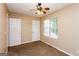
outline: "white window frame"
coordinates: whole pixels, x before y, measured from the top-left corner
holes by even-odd
[[[58,34],[56,34],[51,32],[51,20],[52,18],[44,20],[44,22],[47,20],[49,20],[49,25],[48,25],[49,27],[48,27],[49,31],[48,32],[50,32],[48,34],[45,32],[46,30],[45,30],[45,25],[47,25],[44,23],[44,27],[43,28],[44,28],[44,36],[50,37],[51,38],[57,39],[58,38]],[[52,34],[51,33],[52,33]]]

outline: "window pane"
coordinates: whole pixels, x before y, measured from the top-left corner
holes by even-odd
[[[58,35],[57,37],[58,33],[58,29],[57,26],[58,26],[57,22],[58,24],[57,19],[56,17],[51,18],[53,19],[48,19],[44,21],[44,35],[47,36],[57,39]]]
[[[44,34],[45,36],[49,36],[49,20],[45,20],[44,23]]]
[[[50,20],[50,27],[51,25],[50,32],[50,36],[57,39],[58,30],[57,25],[57,19],[58,18],[54,17]]]

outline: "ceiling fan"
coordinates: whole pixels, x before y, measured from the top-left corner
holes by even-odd
[[[37,9],[35,10],[35,14],[46,14],[48,10],[49,12],[50,8],[46,7],[47,8],[43,8],[41,3],[38,3],[36,6]]]

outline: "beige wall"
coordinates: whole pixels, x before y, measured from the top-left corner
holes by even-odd
[[[0,53],[6,53],[8,50],[7,51],[8,47],[7,49],[8,45],[8,34],[7,36],[8,30],[8,17],[7,10],[5,4],[1,4],[0,2]]]
[[[39,18],[28,16],[15,13],[11,13],[10,11],[9,16],[9,17],[16,18],[18,18],[22,20],[22,44],[25,43],[31,42],[32,40],[32,20],[39,20]]]
[[[42,41],[47,43],[53,46],[54,44],[54,46],[63,50],[66,52],[67,52],[73,55],[79,55],[79,4],[72,4],[72,5],[67,7],[52,14],[41,18],[41,39]],[[56,16],[58,19],[58,39],[57,40],[52,38],[46,37],[43,35],[43,22],[45,19],[53,17],[54,16]]]

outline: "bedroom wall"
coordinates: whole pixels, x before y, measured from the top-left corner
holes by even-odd
[[[8,49],[8,34],[7,36],[8,32],[8,16],[7,9],[5,5],[6,4],[0,3],[0,53],[7,53]]]
[[[79,4],[73,4],[71,5],[66,7],[60,10],[55,12],[55,13],[45,16],[41,18],[41,41],[42,41],[50,45],[59,48],[57,49],[61,49],[61,50],[66,52],[71,55],[79,55]],[[54,16],[55,16],[58,18],[58,39],[50,38],[43,35],[43,29],[44,31],[43,26],[43,21],[46,19],[48,19]]]
[[[25,15],[16,13],[9,12],[9,19],[10,17],[13,18],[18,18],[22,20],[22,30],[21,28],[22,32],[22,39],[21,40],[22,44],[25,43],[32,42],[32,20],[39,20],[39,18],[30,16]]]

